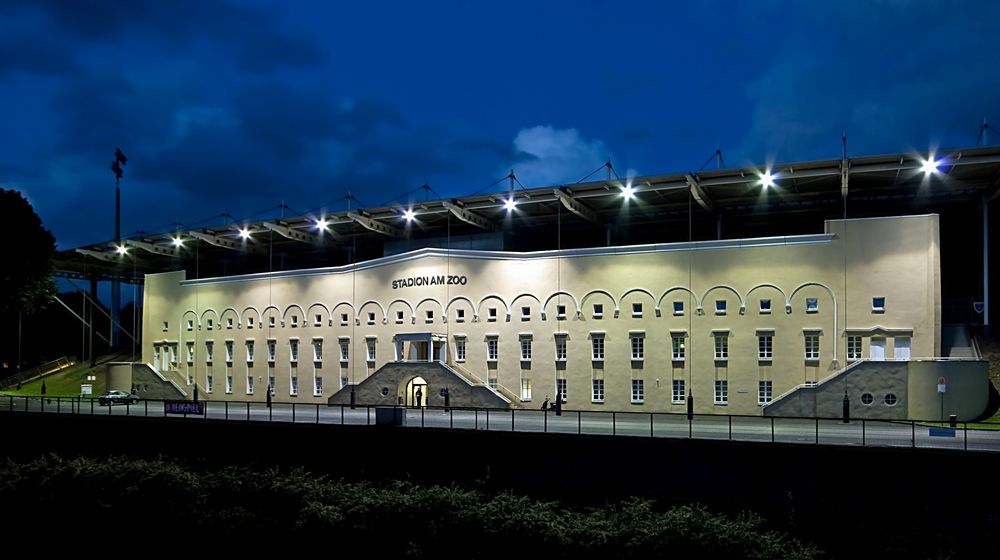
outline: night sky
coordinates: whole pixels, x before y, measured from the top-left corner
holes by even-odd
[[[1000,125],[1000,2],[881,1],[835,2],[492,2],[227,2],[218,0],[106,1],[0,0],[0,185],[24,191],[63,249],[112,238],[114,177],[108,167],[118,145],[129,158],[123,183],[123,233],[173,231],[178,219],[188,227],[222,223],[224,211],[235,219],[275,217],[283,199],[291,214],[345,209],[348,190],[365,206],[381,205],[427,182],[440,197],[470,194],[503,177],[511,167],[526,187],[575,182],[611,158],[620,175],[697,171],[720,145],[727,166],[841,157],[840,130],[847,129],[849,156],[975,146],[983,119]]]

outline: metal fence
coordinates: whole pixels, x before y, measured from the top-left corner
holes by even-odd
[[[194,418],[215,420],[411,427],[537,433],[583,434],[634,437],[698,439],[797,444],[898,447],[1000,452],[1000,424],[976,423],[958,423],[954,426],[936,421],[854,419],[847,423],[838,418],[773,417],[735,415],[593,411],[440,407],[408,408],[399,407],[280,403],[219,401],[202,401],[204,414],[168,414],[165,400],[141,400],[134,404],[100,405],[97,398],[74,397],[0,396],[0,412],[16,412],[121,416]]]

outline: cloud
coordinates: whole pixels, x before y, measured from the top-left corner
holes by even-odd
[[[587,174],[605,162],[610,155],[602,140],[586,140],[575,128],[557,129],[548,125],[522,129],[518,132],[513,142],[517,157],[512,164],[516,175],[522,183],[528,186],[540,186],[574,182]]]

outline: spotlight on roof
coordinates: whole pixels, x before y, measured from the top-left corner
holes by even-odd
[[[321,218],[317,220],[316,219],[315,224],[316,228],[322,231],[327,229],[329,225],[329,221],[323,218]]]
[[[941,161],[935,160],[932,155],[928,160],[921,161],[921,170],[926,174],[933,174],[938,172],[938,167]]]
[[[760,182],[764,189],[769,188],[775,186],[775,182],[776,176],[772,174],[770,170],[766,170],[760,177]]]
[[[239,233],[240,237],[244,240],[249,239],[250,235],[250,232],[248,228],[240,228]]]
[[[411,209],[406,209],[403,213],[403,218],[408,222],[412,222],[415,218],[415,214],[413,210]]]
[[[124,255],[127,253],[127,249],[125,245],[123,244],[116,247],[116,250],[119,255]]]
[[[179,236],[172,238],[172,243],[175,248],[180,248],[183,244],[184,243],[183,239]]]
[[[626,200],[630,200],[635,197],[635,188],[629,183],[623,188],[621,192],[621,196]]]
[[[517,205],[517,203],[513,196],[512,196],[504,201],[504,205],[505,209],[509,212],[513,211]]]

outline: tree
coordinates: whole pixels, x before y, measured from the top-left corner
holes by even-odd
[[[0,312],[19,312],[29,315],[43,308],[51,302],[56,294],[56,285],[52,278],[54,267],[53,260],[56,251],[55,240],[50,231],[45,228],[29,202],[21,193],[15,190],[1,189],[0,194],[0,223],[4,224],[4,230],[14,237],[6,246],[4,258],[8,263],[0,271]]]

